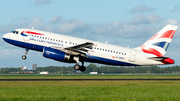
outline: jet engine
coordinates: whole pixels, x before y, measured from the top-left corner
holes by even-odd
[[[59,61],[71,63],[73,63],[73,60],[72,60],[70,55],[65,53],[66,52],[64,52],[60,50],[49,47],[44,47],[43,54],[44,57],[52,59]]]

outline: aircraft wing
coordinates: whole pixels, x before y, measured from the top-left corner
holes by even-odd
[[[67,54],[76,55],[80,55],[88,53],[87,52],[92,50],[94,43],[89,42],[85,42],[87,43],[84,43],[74,46],[62,48],[63,47],[55,47],[57,46],[51,47],[57,49],[58,49],[58,50],[66,52]]]
[[[90,42],[85,42],[87,43],[80,44],[75,46],[63,48],[65,49],[73,51],[76,51],[79,52],[77,51],[82,52],[86,52],[90,51],[93,47],[92,47],[94,44]]]

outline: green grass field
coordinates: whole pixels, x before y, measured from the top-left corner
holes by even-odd
[[[74,74],[66,75],[68,74],[61,76],[63,75],[47,75],[31,74],[33,75],[29,74],[22,74],[18,75],[14,74],[15,75],[0,75],[0,79],[180,79],[180,75],[146,75],[148,74],[144,75],[140,74],[142,75],[128,75],[120,74],[122,75],[118,74],[108,74],[104,75],[98,74],[98,75],[82,74]]]
[[[180,81],[0,81],[0,101],[55,101],[120,101],[124,100],[129,101],[164,101],[179,101],[180,99]],[[165,78],[163,79],[170,78],[179,78],[180,76],[176,75],[172,76],[153,75],[147,76],[149,75],[126,75],[128,76],[122,75],[107,75],[103,76],[99,75],[67,75],[63,77],[59,75],[43,75],[45,76],[39,75],[0,75],[0,79],[4,78],[5,79],[12,79],[12,78],[16,79],[20,78],[27,79],[34,78],[43,79],[51,78],[55,79],[60,78],[71,78],[69,79],[76,78],[127,78],[131,79],[136,78]]]

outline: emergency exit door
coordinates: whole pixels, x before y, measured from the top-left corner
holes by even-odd
[[[136,53],[138,53],[134,50],[131,50],[130,55],[129,61],[131,62],[135,62],[136,57]]]

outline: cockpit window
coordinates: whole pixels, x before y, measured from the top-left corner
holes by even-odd
[[[17,34],[18,34],[18,31],[11,31],[12,33]]]
[[[10,31],[15,34],[17,32],[15,31]]]

